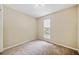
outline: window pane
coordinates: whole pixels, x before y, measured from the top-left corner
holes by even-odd
[[[44,25],[43,26],[44,34],[44,38],[50,39],[50,19],[45,19],[43,23]]]
[[[44,27],[50,27],[50,19],[46,19],[45,21],[44,19]]]

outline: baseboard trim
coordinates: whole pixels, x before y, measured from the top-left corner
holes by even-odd
[[[65,47],[69,49],[71,49],[79,52],[79,50],[75,48],[68,46],[64,45],[54,42],[50,42],[49,40],[41,39],[39,40],[43,40],[49,43],[54,44]]]
[[[25,43],[27,43],[35,40],[30,40],[32,41],[26,41],[16,44],[12,46],[6,47],[8,48],[3,48],[3,52],[4,51],[11,48],[21,45]]]
[[[78,51],[78,49],[68,46],[57,43],[54,43],[54,44],[62,46],[73,50]]]

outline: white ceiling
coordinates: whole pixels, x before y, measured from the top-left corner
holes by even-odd
[[[7,5],[7,6],[16,10],[27,14],[34,17],[40,17],[54,12],[67,8],[74,6],[76,5],[74,4],[45,4],[45,5],[41,7],[42,6],[37,6],[34,4],[11,4]]]

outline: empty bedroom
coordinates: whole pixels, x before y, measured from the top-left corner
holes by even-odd
[[[79,5],[77,4],[0,4],[0,55],[79,55]]]

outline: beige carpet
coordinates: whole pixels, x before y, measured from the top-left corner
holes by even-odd
[[[75,54],[73,55],[79,54],[77,52],[70,49],[65,48],[57,45],[51,44],[47,42],[39,40],[35,40],[37,41],[31,41],[33,42],[26,43],[22,45],[9,49],[3,52],[2,55],[65,55],[63,54],[68,55],[70,54],[71,55]]]

